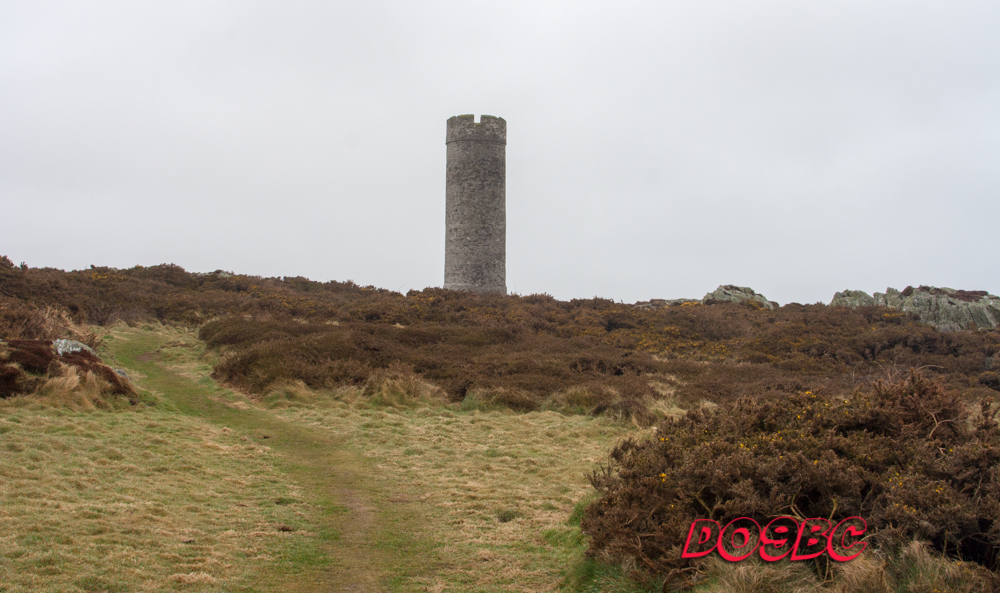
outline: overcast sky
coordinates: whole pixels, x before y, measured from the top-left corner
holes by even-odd
[[[249,1],[57,2],[0,1],[0,253],[36,268],[178,264],[190,271],[228,270],[246,274],[348,280],[402,291],[444,283],[445,123],[450,115],[486,113],[507,119],[507,282],[509,292],[551,294],[561,299],[598,296],[628,301],[701,296],[721,284],[746,285],[779,302],[828,302],[836,290],[933,285],[1000,293],[1000,3],[953,1],[516,2],[253,2]]]

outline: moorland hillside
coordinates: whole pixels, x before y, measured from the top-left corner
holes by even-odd
[[[989,583],[998,566],[1000,504],[1000,443],[993,400],[1000,387],[1000,330],[942,331],[897,308],[863,303],[847,306],[686,301],[659,307],[633,306],[599,298],[559,301],[548,295],[473,294],[430,288],[405,294],[343,282],[320,283],[301,278],[262,278],[222,272],[195,275],[173,265],[68,272],[17,266],[4,257],[0,261],[0,337],[9,340],[87,339],[86,326],[155,321],[192,327],[215,356],[214,379],[261,401],[291,387],[318,390],[352,387],[373,398],[394,390],[396,402],[422,398],[431,390],[456,406],[612,416],[656,431],[648,439],[621,443],[591,480],[599,496],[586,510],[583,526],[590,536],[591,553],[627,566],[639,579],[681,580],[700,573],[703,563],[680,558],[681,533],[694,518],[754,517],[762,522],[779,514],[815,514],[834,519],[863,515],[887,559],[911,540],[926,542],[940,554],[978,566],[977,583]],[[831,574],[831,568],[816,561],[816,574]]]
[[[686,408],[705,400],[719,404],[744,396],[771,397],[811,391],[849,390],[910,368],[921,368],[972,402],[1000,388],[1000,331],[941,332],[894,308],[863,305],[855,307],[790,304],[770,311],[756,303],[687,303],[652,310],[598,298],[558,301],[547,295],[511,296],[454,292],[431,288],[402,294],[347,282],[315,282],[302,278],[262,278],[225,273],[194,274],[174,265],[74,271],[17,267],[4,257],[0,261],[0,333],[6,338],[37,339],[80,338],[82,326],[155,321],[200,327],[201,339],[224,354],[216,370],[217,378],[253,394],[264,395],[277,381],[300,380],[310,387],[365,383],[373,372],[413,375],[444,390],[457,402],[470,394],[521,410],[549,406],[584,412],[620,411],[647,422],[655,421],[657,402],[668,398]]]

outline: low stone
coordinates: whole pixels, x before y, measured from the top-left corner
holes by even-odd
[[[835,293],[830,305],[833,306],[844,306],[854,308],[860,306],[871,306],[875,304],[873,297],[866,292],[854,290],[847,290]]]
[[[67,354],[82,351],[86,351],[96,356],[96,353],[93,349],[79,341],[67,339],[57,339],[52,341],[53,348],[58,356],[63,356]]]
[[[755,303],[759,306],[771,310],[777,308],[777,303],[770,301],[763,295],[757,293],[752,289],[748,287],[741,287],[733,285],[721,285],[714,291],[709,293],[702,299],[702,303],[707,304],[714,302],[728,302],[739,303],[750,302]]]

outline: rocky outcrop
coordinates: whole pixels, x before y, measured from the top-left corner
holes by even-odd
[[[875,304],[872,296],[862,291],[850,290],[835,293],[830,305],[833,306],[844,306],[852,308],[860,306],[872,306]]]
[[[762,308],[773,310],[779,306],[777,302],[770,301],[764,296],[747,287],[742,287],[731,285],[721,285],[714,291],[707,294],[701,299],[653,299],[649,301],[637,302],[633,306],[641,310],[654,310],[667,307],[689,305],[710,304],[718,302],[725,302],[740,303],[751,302]]]
[[[942,331],[955,331],[964,329],[1000,327],[1000,298],[983,291],[969,291],[923,286],[917,288],[909,287],[902,291],[887,287],[886,293],[876,293],[870,296],[862,291],[845,291],[836,293],[830,305],[854,307],[865,305],[874,305],[892,308],[917,315],[922,322],[929,324]]]
[[[701,301],[706,304],[712,302],[727,302],[740,303],[749,302],[758,304],[760,307],[772,310],[777,308],[778,304],[769,300],[764,296],[747,287],[742,287],[731,285],[721,285],[714,291],[707,294]]]

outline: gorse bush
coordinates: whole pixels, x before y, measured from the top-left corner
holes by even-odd
[[[623,561],[629,560],[653,574],[677,576],[693,568],[692,561],[680,557],[690,526],[695,519],[715,519],[723,525],[739,517],[751,517],[762,525],[779,516],[842,519],[858,515],[867,521],[871,540],[887,548],[915,539],[927,541],[939,552],[995,570],[1000,568],[1000,431],[992,398],[984,399],[973,415],[957,394],[915,372],[903,381],[876,384],[845,397],[804,392],[780,399],[742,398],[725,407],[689,411],[683,418],[663,421],[649,440],[621,442],[611,453],[609,463],[590,477],[601,497],[588,506],[582,528],[592,537],[590,552]]]

